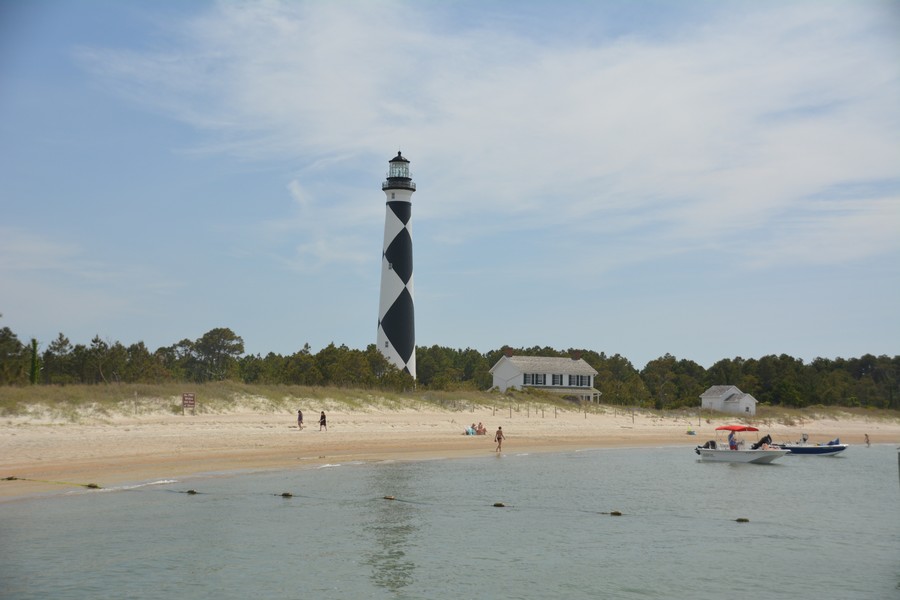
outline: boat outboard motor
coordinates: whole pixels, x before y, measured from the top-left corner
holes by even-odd
[[[771,444],[772,440],[771,436],[767,434],[767,435],[762,438],[751,446],[751,450],[756,450],[760,448],[765,444]]]
[[[696,446],[695,451],[699,456],[700,454],[700,450],[701,448],[706,449],[716,449],[716,443],[714,440],[710,440],[701,446]]]

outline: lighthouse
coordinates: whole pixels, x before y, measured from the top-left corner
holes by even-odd
[[[414,304],[412,238],[411,233],[411,198],[417,187],[410,177],[409,162],[398,150],[398,155],[389,161],[389,169],[382,188],[386,196],[386,212],[382,258],[381,281],[377,339],[377,345],[382,354],[399,369],[407,372],[415,379],[416,373]]]

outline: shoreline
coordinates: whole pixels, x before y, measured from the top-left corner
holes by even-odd
[[[701,421],[630,412],[585,413],[572,411],[500,414],[487,407],[463,412],[437,409],[419,410],[329,410],[329,431],[318,431],[318,423],[298,431],[295,414],[240,410],[223,414],[114,416],[73,423],[21,417],[7,418],[0,431],[0,502],[63,493],[93,484],[102,488],[200,476],[307,467],[333,463],[466,458],[494,454],[493,432],[501,425],[506,435],[502,453],[561,452],[607,448],[683,446],[688,449],[715,437],[714,427],[736,419],[723,417]],[[893,419],[872,419],[846,416],[839,419],[804,419],[798,425],[758,422],[761,436],[768,432],[777,441],[797,440],[805,432],[813,443],[840,437],[843,442],[861,446],[867,433],[872,444],[900,443],[900,421]],[[463,436],[464,427],[480,421],[488,427],[487,436]]]

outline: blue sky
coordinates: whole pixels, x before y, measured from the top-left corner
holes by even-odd
[[[315,352],[332,342],[360,349],[375,342],[384,215],[383,181],[389,159],[402,149],[418,187],[413,204],[417,344],[491,350],[507,345],[586,348],[625,356],[639,368],[666,352],[708,366],[719,359],[784,353],[806,360],[900,352],[900,5],[896,2],[207,2],[93,1],[0,2],[0,325],[46,346],[60,332],[85,345],[95,336],[127,345],[141,340],[152,350],[226,326],[242,336],[247,352],[292,354],[308,342]]]

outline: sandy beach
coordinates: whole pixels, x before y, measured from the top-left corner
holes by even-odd
[[[495,453],[493,434],[501,426],[506,434],[504,453],[545,452],[607,447],[684,446],[686,450],[714,436],[714,428],[730,419],[705,420],[666,417],[607,408],[603,414],[535,408],[511,412],[482,407],[464,411],[429,409],[328,411],[328,431],[318,431],[318,407],[303,407],[307,426],[298,430],[295,412],[266,412],[248,409],[219,414],[175,415],[165,413],[80,419],[76,422],[30,417],[5,418],[0,433],[0,499],[7,500],[51,492],[60,492],[91,484],[103,487],[188,477],[203,474],[293,468],[351,461],[411,460],[483,456]],[[900,423],[893,420],[846,415],[836,419],[808,419],[792,424],[757,422],[762,433],[770,433],[775,441],[797,440],[805,432],[812,442],[823,442],[839,436],[843,442],[862,445],[867,433],[872,444],[900,442]],[[469,424],[483,422],[489,431],[486,436],[467,436],[462,433]]]

